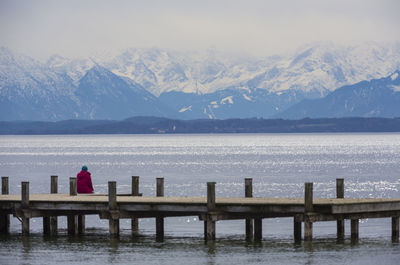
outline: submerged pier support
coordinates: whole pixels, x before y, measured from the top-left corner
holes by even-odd
[[[253,228],[254,220],[250,218],[246,218],[245,222],[246,240],[248,241],[252,241],[254,238],[253,232],[254,230]],[[248,198],[253,197],[252,190],[252,178],[245,178],[245,197]]]
[[[258,242],[260,242],[262,239],[262,219],[260,218],[255,218],[254,221],[254,240]]]
[[[139,196],[139,176],[132,176],[132,181],[131,186],[132,190],[131,192],[132,196]],[[137,235],[139,231],[139,218],[131,218],[131,227],[132,235]]]
[[[215,186],[216,182],[207,182],[207,208],[208,212],[204,221],[204,236],[205,240],[215,240],[216,236],[216,222],[215,217],[213,213],[215,211],[216,207]]]
[[[10,215],[7,213],[0,213],[0,234],[9,234],[10,232]],[[0,179],[2,180],[1,194],[4,195],[8,195],[9,193],[9,181],[8,177],[4,176]]]
[[[351,240],[354,242],[358,241],[359,237],[359,219],[351,219]]]
[[[345,223],[344,219],[338,219],[337,222],[337,239],[339,240],[343,240],[345,235]],[[344,197],[344,179],[336,179],[336,198],[341,199],[345,198]]]
[[[309,214],[313,212],[313,183],[305,183],[305,189],[304,206],[304,210],[305,214],[304,219],[304,240],[307,241],[312,241],[313,229],[313,225],[312,221],[309,217]]]
[[[116,187],[116,182],[114,181],[109,181],[108,184],[108,196],[109,202],[108,204],[110,213],[109,222],[109,232],[111,237],[118,237],[119,235],[120,226],[119,217],[119,213],[117,207],[117,203],[116,196],[117,192]]]
[[[79,216],[70,214],[71,215],[67,215],[67,227],[68,235],[76,235],[78,230],[78,217]],[[69,195],[72,196],[76,196],[77,194],[77,179],[72,177],[70,177],[69,182],[70,191]]]
[[[22,235],[29,235],[30,231],[30,227],[29,210],[29,182],[22,182],[21,185],[21,204],[22,214],[21,218],[22,224]]]
[[[44,235],[55,235],[57,234],[58,226],[58,220],[57,216],[46,216],[44,217],[43,218],[43,231]],[[50,193],[53,194],[57,194],[58,192],[58,176],[53,175],[52,177],[51,175]]]
[[[297,220],[296,215],[293,219],[294,239],[295,243],[297,243],[301,242],[302,236],[302,222]]]
[[[156,217],[156,240],[159,241],[163,241],[164,237],[164,217],[160,216]],[[164,195],[164,178],[156,178],[156,196],[159,197],[163,197]]]
[[[397,242],[398,244],[399,240],[399,218],[400,220],[399,216],[395,216],[397,217],[392,217],[392,240],[393,242]]]

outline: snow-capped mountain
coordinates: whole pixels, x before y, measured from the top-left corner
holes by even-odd
[[[400,71],[397,71],[389,76],[379,79],[373,79],[370,81],[364,81],[351,85],[341,87],[325,97],[319,99],[305,100],[291,107],[282,113],[276,116],[283,118],[297,119],[306,117],[313,118],[318,118],[322,117],[326,118],[337,117],[385,117],[389,118],[400,117]]]
[[[140,116],[147,115],[163,117],[168,113],[167,108],[162,105],[155,96],[145,90],[139,85],[129,82],[98,65],[95,65],[80,79],[79,84],[75,92],[76,97],[79,99],[78,106],[82,116],[91,119],[116,119],[127,118],[133,116]]]
[[[127,77],[142,85],[149,91],[157,96],[164,92],[177,91],[188,93],[211,93],[245,81],[255,77],[265,63],[251,59],[238,57],[234,58],[218,53],[214,50],[209,50],[204,52],[190,53],[182,53],[163,50],[154,49],[129,49],[125,51],[111,60],[103,62],[103,65],[117,75]]]
[[[74,87],[71,83],[71,79],[67,75],[55,73],[50,68],[27,56],[14,53],[6,48],[0,48],[0,120],[21,119],[27,120],[31,119],[48,120],[55,120],[67,118],[75,118],[72,114],[64,115],[61,113],[71,113],[71,109],[75,106],[75,98],[73,94]]]
[[[394,44],[381,45],[374,43],[367,43],[357,46],[338,46],[331,43],[317,43],[300,48],[292,54],[284,56],[274,56],[266,58],[256,58],[223,54],[211,49],[205,52],[187,53],[174,52],[157,49],[130,49],[107,61],[103,62],[103,65],[117,75],[125,76],[140,84],[149,91],[158,96],[164,92],[175,91],[206,94],[229,88],[240,89],[265,89],[271,92],[276,92],[288,90],[299,90],[312,93],[318,98],[341,86],[387,75],[400,67],[400,43]]]
[[[114,56],[103,56],[95,58],[69,59],[55,54],[44,64],[27,56],[14,53],[6,48],[0,48],[0,120],[19,120],[23,119],[56,120],[73,118],[88,119],[121,119],[136,115],[152,115],[184,119],[199,118],[274,117],[304,99],[320,98],[327,95],[339,87],[386,76],[400,69],[400,43],[386,44],[367,43],[362,45],[349,47],[339,46],[328,43],[317,43],[300,48],[292,54],[260,58],[221,53],[214,49],[196,52],[181,52],[158,49],[128,49]]]
[[[69,74],[58,71],[71,63],[60,57],[52,57],[51,67],[61,67],[56,70],[29,57],[16,54],[5,48],[0,48],[0,120],[52,120],[75,119],[121,119],[137,115],[145,115],[166,116],[170,111],[157,98],[135,82],[116,75],[104,68],[95,64],[78,80],[73,80]]]

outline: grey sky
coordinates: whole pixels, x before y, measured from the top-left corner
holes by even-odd
[[[400,41],[400,0],[284,0],[272,1],[244,0],[232,1],[205,0],[197,1],[183,0],[135,1],[72,0],[60,1],[54,0],[42,1],[0,0],[0,46],[6,46],[15,51],[24,53],[42,59],[55,53],[70,57],[87,56],[106,51],[113,51],[130,47],[157,47],[178,50],[188,50],[205,49],[210,47],[231,52],[241,52],[264,56],[291,50],[302,44],[317,41],[331,41],[341,44],[355,44],[366,41]]]

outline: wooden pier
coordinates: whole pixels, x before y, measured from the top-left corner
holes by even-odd
[[[10,232],[10,215],[19,218],[22,224],[22,235],[29,235],[30,218],[43,218],[43,233],[49,235],[57,235],[57,216],[67,216],[68,234],[73,235],[85,233],[85,215],[97,215],[102,219],[109,219],[109,232],[111,237],[119,237],[119,219],[131,219],[132,235],[137,235],[139,227],[138,218],[156,218],[156,240],[164,240],[164,218],[182,216],[199,216],[200,220],[204,221],[204,240],[216,240],[216,221],[240,219],[244,220],[246,240],[262,241],[262,220],[268,218],[287,217],[293,219],[293,233],[295,242],[302,241],[302,228],[304,228],[303,237],[304,241],[311,241],[313,234],[313,223],[323,221],[337,221],[337,239],[345,238],[344,220],[351,220],[351,240],[358,240],[359,234],[359,220],[366,218],[392,218],[392,241],[399,242],[399,236],[400,198],[392,199],[358,199],[344,198],[344,179],[336,179],[336,198],[313,198],[313,183],[305,183],[305,198],[267,198],[253,197],[252,186],[252,179],[245,179],[245,189],[243,198],[215,198],[216,182],[207,182],[207,197],[164,197],[164,178],[157,178],[156,185],[156,197],[141,196],[139,192],[139,176],[132,176],[132,194],[117,195],[116,182],[108,182],[108,195],[88,194],[76,194],[76,178],[70,178],[70,194],[58,194],[57,184],[58,180],[57,176],[51,176],[50,194],[29,194],[29,182],[21,182],[21,195],[10,195],[8,187],[8,177],[2,177],[2,195],[0,195],[0,234],[6,234]]]

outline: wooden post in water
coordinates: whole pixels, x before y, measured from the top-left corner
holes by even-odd
[[[396,217],[392,217],[392,242],[398,243],[399,241],[399,216],[394,216]]]
[[[351,240],[353,241],[357,241],[359,238],[359,219],[351,219]]]
[[[56,235],[57,233],[57,224],[58,224],[57,220],[57,216],[47,216],[43,217],[43,231],[45,235]],[[50,193],[52,194],[56,194],[58,191],[58,176],[53,175],[52,177],[51,175]]]
[[[262,219],[260,218],[255,218],[254,221],[254,240],[257,241],[261,241],[262,239]]]
[[[139,176],[132,176],[132,182],[131,186],[132,190],[132,196],[139,196]],[[133,235],[137,235],[139,231],[139,218],[132,218],[131,221],[131,230]]]
[[[313,234],[312,226],[312,222],[307,214],[313,212],[313,183],[305,183],[305,204],[304,233],[304,240],[307,241],[312,241],[312,232]]]
[[[77,231],[79,235],[83,235],[85,232],[85,215],[77,215]]]
[[[245,225],[246,225],[245,230],[246,228],[246,240],[249,241],[253,240],[253,219],[249,218],[246,218]],[[252,178],[245,178],[245,197],[248,198],[253,197],[252,186]]]
[[[296,216],[293,218],[294,222],[294,239],[295,243],[297,243],[301,242],[302,234],[302,222],[296,220]]]
[[[119,235],[119,224],[120,226],[119,220],[119,216],[115,216],[118,208],[117,207],[117,202],[116,197],[117,193],[116,186],[116,182],[114,181],[109,181],[108,183],[108,187],[109,207],[110,214],[109,221],[109,232],[111,237],[118,237]]]
[[[22,182],[21,185],[21,207],[23,212],[22,221],[22,235],[29,235],[30,231],[30,221],[28,217],[26,217],[24,210],[29,208],[29,182]]]
[[[162,241],[164,238],[164,218],[160,216],[158,217],[156,217],[156,240],[158,241]],[[163,197],[164,195],[164,178],[156,178],[156,196],[159,197]]]
[[[343,178],[340,178],[336,179],[336,198],[341,199],[345,198],[344,197],[344,180]],[[338,219],[337,222],[337,239],[342,240],[344,239],[345,231],[345,223],[344,219]]]
[[[78,230],[78,216],[76,215],[68,215],[67,218],[67,225],[68,235],[76,235]],[[77,194],[77,188],[76,190],[77,184],[77,178],[70,177],[69,181],[70,195],[71,196],[76,196]]]
[[[56,235],[58,232],[58,218],[57,216],[54,216],[50,217],[50,234],[52,235]],[[50,189],[51,194],[57,194],[58,192],[58,176],[54,176],[56,175],[52,176],[51,177],[51,191]]]
[[[204,222],[204,234],[205,240],[215,240],[216,234],[216,222],[211,213],[215,211],[216,207],[216,205],[215,186],[216,182],[207,182],[207,207],[208,213]]]
[[[0,234],[9,234],[10,230],[10,215],[8,214],[0,213]],[[2,190],[1,194],[4,195],[8,195],[9,193],[9,181],[8,177],[4,176],[0,179],[2,179],[2,185],[1,190]]]

